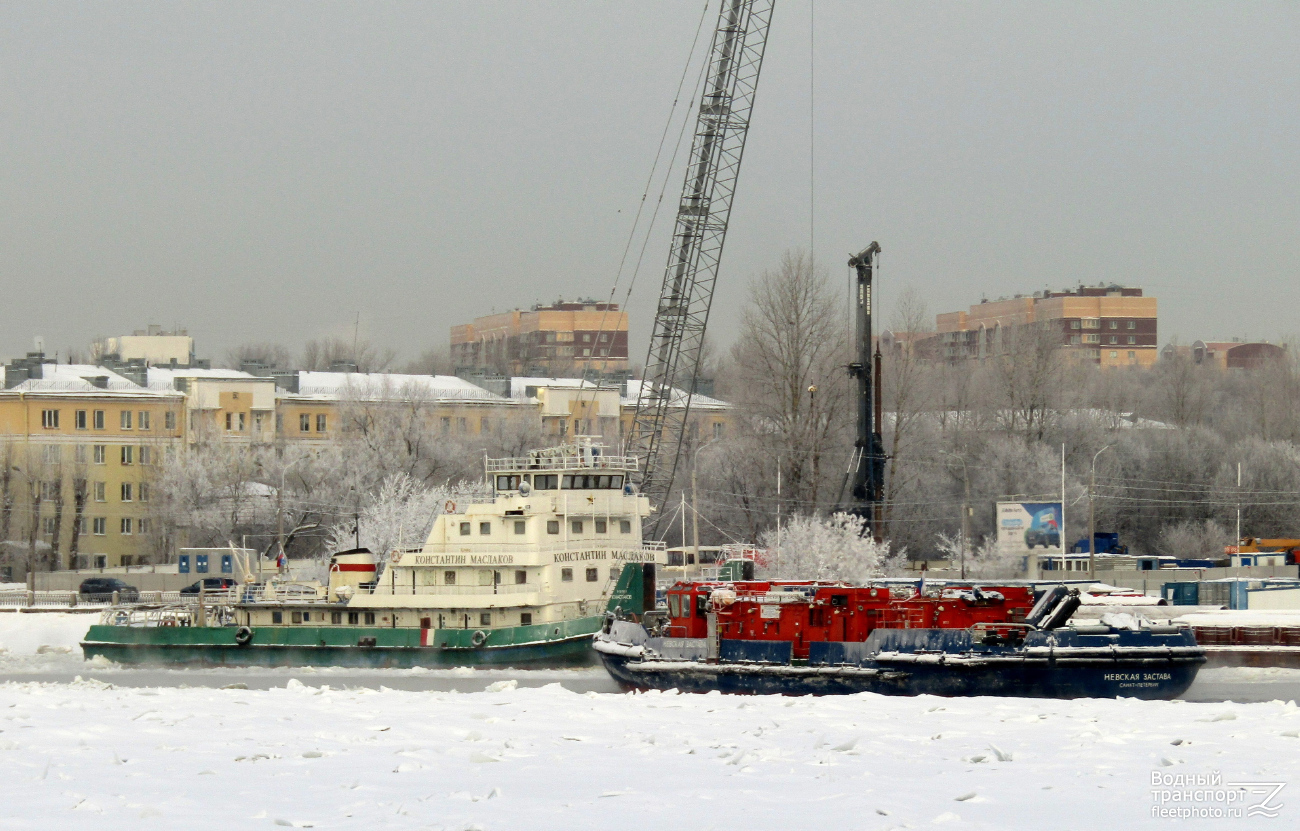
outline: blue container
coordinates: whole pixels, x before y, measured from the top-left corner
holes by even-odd
[[[1195,582],[1172,582],[1163,584],[1162,591],[1162,596],[1168,604],[1179,606],[1192,606],[1199,605],[1199,585]]]

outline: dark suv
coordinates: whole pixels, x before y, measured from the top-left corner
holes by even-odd
[[[80,583],[79,592],[81,599],[93,602],[111,602],[113,593],[117,592],[119,602],[137,602],[139,598],[139,591],[136,587],[128,585],[121,579],[110,577],[91,577]]]
[[[237,585],[235,579],[222,577],[223,578],[204,578],[180,590],[180,594],[185,595],[198,595],[200,592],[200,586],[206,592],[218,591],[233,588]]]

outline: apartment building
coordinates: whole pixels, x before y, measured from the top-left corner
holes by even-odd
[[[472,323],[454,326],[451,332],[451,354],[457,370],[479,368],[505,375],[542,377],[588,372],[614,374],[627,371],[628,362],[628,315],[617,304],[585,300],[567,302],[562,300],[550,305],[537,305],[528,310],[514,310],[477,318]]]
[[[0,393],[0,548],[0,581],[21,580],[28,570],[129,565],[144,556],[155,519],[151,514],[157,479],[165,459],[178,453],[184,444],[184,395],[176,391],[144,388],[101,367],[29,361],[10,385]]]
[[[1070,357],[1104,367],[1136,366],[1149,367],[1157,361],[1157,299],[1143,294],[1143,289],[1112,284],[1058,291],[1045,291],[993,301],[983,301],[967,310],[940,314],[936,318],[936,333],[923,344],[926,352],[948,360],[985,359],[1005,353],[1018,338],[1031,327],[1054,334]]]

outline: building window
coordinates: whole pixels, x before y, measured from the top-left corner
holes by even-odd
[[[306,433],[310,431],[310,415],[305,413],[300,415],[299,419],[300,427],[300,432]]]
[[[74,461],[78,464],[86,464],[88,461],[88,446],[83,444],[79,444],[75,446],[74,453]]]
[[[41,499],[45,501],[56,501],[61,494],[61,480],[45,481],[40,483],[40,487]]]
[[[53,409],[46,409],[42,411],[42,427],[48,429],[59,428],[59,410]]]
[[[1077,331],[1080,327],[1080,323],[1077,319],[1070,322],[1070,328]]]
[[[327,430],[327,414],[317,414],[316,419],[316,432],[323,433]]]
[[[480,433],[490,433],[490,426],[491,422],[489,417],[482,417],[480,420]]]
[[[122,502],[133,502],[133,487],[132,483],[123,482],[120,487],[121,499]]]
[[[599,572],[598,568],[586,568],[586,582],[597,582],[599,578],[598,576]]]
[[[1135,336],[1127,336],[1127,344],[1134,345],[1136,342]]]
[[[42,459],[45,464],[58,464],[62,459],[61,446],[56,444],[51,444],[42,446]]]
[[[479,531],[480,535],[491,535],[491,522],[479,522]]]
[[[134,464],[134,447],[130,445],[122,445],[120,455],[122,466],[129,466]]]
[[[1112,330],[1118,329],[1119,325],[1118,321],[1113,320],[1109,322],[1109,328]]]
[[[1081,319],[1081,325],[1083,329],[1096,329],[1100,328],[1100,320],[1095,318],[1091,318],[1087,319]]]
[[[94,410],[92,414],[92,423],[93,429],[100,430],[105,429],[105,410]]]
[[[571,532],[574,534],[583,534],[583,520],[571,520]]]
[[[464,433],[468,432],[468,422],[465,417],[458,418],[458,423],[457,427],[459,432]]]
[[[491,612],[484,612],[480,614],[480,626],[491,626]]]
[[[1118,340],[1119,339],[1115,336],[1110,336],[1109,341],[1110,344],[1117,344]]]
[[[94,517],[92,520],[92,531],[94,535],[102,536],[106,535],[107,521],[106,517]]]
[[[1069,340],[1070,344],[1075,345],[1079,344],[1081,340],[1080,335],[1071,335]]]
[[[132,429],[132,412],[128,410],[120,411],[120,425],[121,429],[126,430]]]
[[[526,626],[532,624],[532,614],[527,612],[520,613],[520,624]]]
[[[444,571],[444,585],[456,585],[456,571],[452,570]]]
[[[1128,358],[1131,362],[1136,360],[1136,351],[1128,351]]]
[[[527,584],[527,574],[526,570],[515,570],[515,585]]]
[[[444,433],[450,433],[451,427],[451,418],[446,416],[440,418],[441,430]]]
[[[561,568],[561,582],[573,582],[573,568]]]
[[[238,431],[243,432],[246,428],[246,414],[240,411],[237,416]]]
[[[226,431],[232,431],[232,426],[233,414],[229,413],[225,413],[225,427]]]
[[[147,411],[138,411],[138,429],[142,430],[146,430],[150,429],[150,413]]]
[[[526,533],[526,521],[516,520],[514,523],[514,533],[517,535],[522,535]]]
[[[137,491],[138,501],[145,502],[149,500],[149,488],[148,483],[140,482],[137,487]]]
[[[560,533],[559,528],[560,525],[559,521],[551,520],[547,522],[547,535],[557,535]]]
[[[1100,336],[1096,334],[1084,334],[1083,337],[1083,343],[1095,344],[1100,342]]]
[[[176,429],[176,412],[169,410],[164,413],[164,428],[167,430],[172,430]]]
[[[128,517],[123,517],[120,521],[120,531],[122,535],[132,535],[132,518]]]
[[[137,529],[139,534],[147,534],[150,530],[150,521],[146,518],[137,519]]]
[[[95,464],[106,464],[106,445],[93,445],[93,459]]]
[[[93,482],[93,487],[94,501],[99,502],[106,502],[106,483],[101,481]]]
[[[471,533],[471,522],[460,522],[459,525],[459,531],[461,536],[469,536]]]
[[[87,410],[76,410],[74,417],[74,423],[75,429],[84,430],[88,428],[87,414]]]
[[[1136,322],[1131,320],[1127,322],[1127,329],[1132,330],[1136,329]]]
[[[607,522],[603,519],[597,519],[595,522],[595,533],[599,534],[603,534],[607,533]]]
[[[632,531],[632,526],[630,520],[620,520],[620,533],[625,534],[630,534]]]
[[[141,465],[149,465],[152,461],[152,448],[148,445],[142,445],[140,448],[139,459]]]
[[[1110,351],[1109,355],[1111,359],[1116,359],[1118,356],[1118,352],[1116,351]]]

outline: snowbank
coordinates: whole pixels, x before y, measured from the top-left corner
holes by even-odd
[[[825,828],[959,827],[980,829],[1103,828],[1169,828],[1169,820],[1153,818],[1152,775],[1222,775],[1224,781],[1300,782],[1300,713],[1294,704],[1197,704],[1165,702],[855,697],[812,698],[577,694],[552,686],[466,694],[331,689],[294,682],[270,691],[206,689],[119,689],[93,680],[69,685],[11,684],[0,686],[0,776],[17,787],[0,808],[0,827],[23,829],[419,828],[551,831],[632,825],[756,831]],[[1227,828],[1221,820],[1178,822],[1178,828]],[[1300,816],[1300,807],[1285,799],[1283,828]]]
[[[68,650],[80,654],[79,644],[91,625],[98,622],[99,614],[49,613],[0,613],[0,646],[11,656],[27,656],[37,654],[43,646],[46,652]]]

